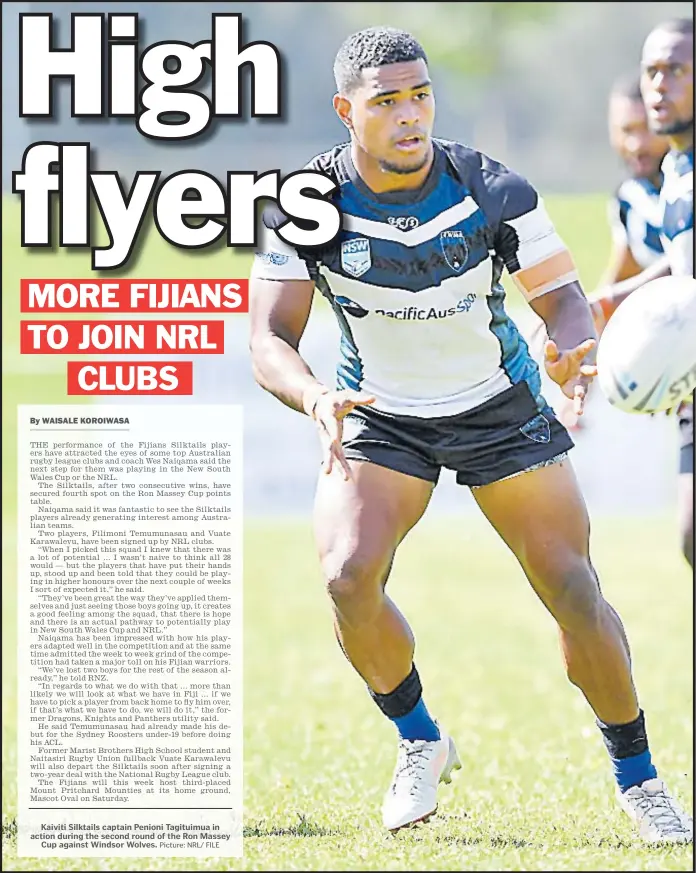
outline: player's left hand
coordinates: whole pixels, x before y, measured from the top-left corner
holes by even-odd
[[[570,398],[573,402],[573,413],[578,416],[582,415],[588,387],[592,380],[597,374],[597,368],[595,364],[583,363],[588,355],[596,346],[596,339],[588,339],[583,342],[573,349],[561,351],[553,340],[547,340],[544,351],[544,362],[546,371],[550,379],[558,384],[566,397]]]

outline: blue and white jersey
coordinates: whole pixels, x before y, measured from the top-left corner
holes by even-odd
[[[499,281],[505,266],[528,301],[578,279],[572,259],[551,223],[541,198],[526,180],[485,155],[457,143],[434,139],[434,163],[421,189],[377,194],[368,189],[353,165],[348,144],[316,157],[307,167],[327,173],[339,186],[333,197],[344,218],[338,238],[322,253],[297,251],[281,241],[272,229],[275,220],[265,213],[265,237],[257,251],[251,277],[282,280],[311,279],[330,302],[341,328],[340,358],[337,368],[337,387],[362,390],[377,397],[373,408],[389,413],[427,418],[455,415],[479,405],[524,379],[540,407],[544,405],[539,371],[518,328],[505,311],[505,292]],[[276,224],[285,217],[276,213]]]
[[[660,203],[660,189],[647,179],[629,178],[620,185],[609,207],[609,219],[613,235],[616,242],[627,246],[639,268],[645,269],[657,261],[664,253],[661,239],[662,211]]]
[[[693,185],[694,155],[692,146],[687,152],[670,151],[665,157],[662,167],[664,181],[661,193],[662,223],[662,235],[664,248],[668,257],[672,275],[680,275],[693,276],[693,236],[694,216]]]

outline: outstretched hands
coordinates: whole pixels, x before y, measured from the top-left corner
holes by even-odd
[[[351,471],[342,446],[343,420],[356,406],[373,404],[376,398],[359,391],[349,390],[331,390],[323,387],[322,389],[308,389],[303,400],[305,410],[314,420],[317,425],[323,456],[323,469],[325,474],[330,474],[336,463],[341,466],[345,480],[351,479]]]
[[[553,340],[549,340],[545,343],[544,352],[544,364],[548,376],[559,385],[565,396],[573,400],[573,413],[578,416],[582,415],[588,387],[592,380],[597,374],[597,365],[586,362],[586,358],[595,348],[597,344],[595,339],[588,339],[581,343],[573,349],[561,351]]]

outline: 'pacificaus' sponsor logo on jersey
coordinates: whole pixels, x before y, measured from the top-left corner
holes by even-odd
[[[435,319],[449,318],[461,313],[465,313],[469,311],[476,300],[476,294],[470,292],[463,298],[457,301],[455,305],[447,308],[411,306],[393,310],[377,308],[372,311],[377,315],[407,321],[424,321]],[[339,295],[334,298],[335,302],[348,314],[355,318],[363,318],[369,314],[369,310],[349,298]]]
[[[412,321],[427,321],[433,319],[438,319],[449,318],[461,313],[468,313],[476,299],[476,294],[469,293],[452,307],[446,308],[428,307],[430,308],[420,308],[411,306],[396,310],[375,309],[376,314],[399,320]]]

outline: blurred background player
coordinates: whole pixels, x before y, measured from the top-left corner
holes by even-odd
[[[609,95],[608,126],[610,144],[625,166],[629,174],[614,193],[608,208],[609,225],[612,237],[612,247],[606,268],[600,281],[600,287],[608,286],[635,276],[662,260],[666,275],[667,270],[660,232],[660,190],[662,182],[661,164],[669,148],[666,138],[655,133],[650,128],[640,88],[640,73],[625,75],[615,81]],[[558,401],[559,417],[567,428],[575,431],[587,426],[586,412],[581,418],[575,415],[572,404],[562,397]],[[538,357],[541,356],[546,336],[543,324],[538,324],[532,341]],[[588,400],[596,391],[589,385]]]
[[[641,90],[651,131],[668,139],[669,151],[662,164],[663,180],[660,198],[661,237],[669,270],[660,259],[636,276],[616,283],[604,289],[592,305],[597,328],[599,333],[619,304],[637,288],[652,279],[670,272],[674,275],[693,276],[693,154],[694,132],[693,95],[693,19],[675,19],[659,25],[651,31],[644,43],[641,62]],[[683,554],[692,569],[694,564],[693,505],[694,439],[693,398],[689,398],[676,409],[680,435],[679,479],[678,492],[680,533]]]
[[[619,186],[609,205],[609,221],[612,234],[612,249],[607,267],[600,282],[601,286],[612,284],[632,277],[656,263],[664,254],[660,233],[660,213],[659,200],[662,181],[661,164],[668,150],[667,140],[650,129],[640,89],[640,77],[637,73],[617,80],[610,93],[608,117],[609,139],[611,146],[623,162],[630,175]]]

